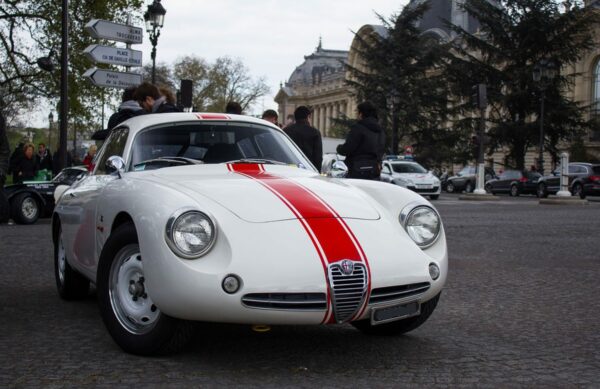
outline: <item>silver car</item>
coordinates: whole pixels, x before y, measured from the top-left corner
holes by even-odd
[[[381,176],[381,180],[401,186],[414,191],[433,200],[438,199],[441,191],[441,187],[440,180],[432,173],[416,162],[410,161],[401,161],[383,161]]]

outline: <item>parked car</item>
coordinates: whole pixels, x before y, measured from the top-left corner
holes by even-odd
[[[458,174],[452,177],[448,178],[446,185],[446,191],[449,193],[459,192],[463,191],[469,193],[473,192],[476,186],[477,179],[476,174],[476,167],[472,166],[465,166]],[[485,173],[484,178],[485,182],[497,176],[494,171],[494,170],[488,167],[485,167]]]
[[[503,193],[507,193],[511,196],[515,197],[521,194],[537,194],[537,182],[541,176],[539,173],[530,171],[510,170],[506,170],[497,177],[486,182],[485,187],[486,192],[494,194]]]
[[[174,351],[186,345],[191,334],[188,320],[250,324],[322,324],[349,323],[365,333],[392,335],[410,331],[422,325],[434,311],[447,276],[447,247],[443,225],[437,211],[428,201],[410,190],[376,181],[328,178],[320,175],[282,129],[246,115],[175,113],[138,116],[113,129],[98,153],[93,173],[62,192],[57,190],[58,201],[52,220],[55,277],[59,295],[66,300],[87,296],[89,284],[95,282],[101,316],[113,340],[127,352],[144,355]]]
[[[390,183],[404,187],[420,194],[426,196],[433,200],[438,199],[441,191],[441,184],[439,179],[432,173],[416,162],[397,160],[385,160],[382,162],[381,181]]]
[[[11,218],[18,224],[33,224],[41,217],[50,217],[54,209],[55,203],[53,194],[57,186],[62,185],[70,185],[88,174],[85,167],[70,167],[62,170],[55,178],[50,181],[26,181],[22,183],[5,186],[4,190],[9,202]]]
[[[596,164],[577,162],[569,163],[568,170],[568,174],[569,190],[573,196],[578,196],[583,199],[589,195],[600,195],[600,164]],[[551,175],[544,176],[539,179],[537,187],[537,194],[539,198],[544,198],[551,194],[556,194],[560,189],[560,169],[556,169]]]

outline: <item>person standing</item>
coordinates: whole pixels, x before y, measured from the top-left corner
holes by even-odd
[[[310,125],[311,113],[310,109],[305,106],[300,106],[294,111],[295,123],[288,126],[283,130],[296,144],[316,168],[320,173],[323,156],[321,132]]]
[[[371,103],[367,101],[359,104],[357,108],[358,114],[358,121],[352,125],[346,138],[345,143],[337,146],[337,153],[346,157],[345,163],[348,167],[348,178],[367,179],[375,180],[379,179],[383,154],[385,150],[385,133],[382,127],[378,124],[376,107]]]
[[[148,113],[161,113],[182,112],[176,106],[168,102],[166,97],[160,94],[158,87],[152,83],[144,82],[137,87],[134,93],[134,99],[139,102],[139,105]]]
[[[36,156],[37,163],[40,170],[46,170],[49,172],[53,172],[53,163],[52,156],[50,152],[46,147],[45,143],[39,143],[38,148],[38,153]]]
[[[225,113],[230,114],[242,115],[242,109],[241,105],[237,102],[233,101],[229,101],[226,106]]]
[[[262,119],[272,123],[273,124],[278,126],[281,127],[281,126],[278,122],[278,115],[276,111],[271,109],[267,109],[262,115]]]
[[[8,201],[4,192],[4,186],[9,168],[9,163],[10,149],[6,131],[6,123],[3,115],[0,111],[0,223],[4,223],[8,222],[9,216],[9,206]]]
[[[111,130],[119,124],[135,116],[141,115],[146,113],[140,105],[134,98],[134,93],[137,87],[130,87],[125,89],[122,95],[122,102],[119,107],[117,111],[110,116],[107,127],[108,130]]]
[[[23,155],[16,166],[15,170],[17,175],[17,183],[21,183],[24,181],[34,180],[37,173],[39,169],[36,158],[34,156],[34,145],[31,143],[27,143],[23,148]]]
[[[95,155],[97,151],[97,147],[95,144],[91,144],[83,160],[83,164],[87,167],[88,171],[92,172],[95,166],[95,164],[93,163]]]

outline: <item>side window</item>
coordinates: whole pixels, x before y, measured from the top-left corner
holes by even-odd
[[[571,174],[575,174],[579,171],[577,171],[577,166],[573,165],[569,165],[568,169],[568,173]]]
[[[102,147],[101,154],[97,159],[96,166],[95,175],[102,175],[107,174],[105,165],[109,157],[116,155],[123,156],[124,149],[128,137],[129,129],[125,127],[121,127],[112,131]]]

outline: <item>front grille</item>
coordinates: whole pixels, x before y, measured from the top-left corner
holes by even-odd
[[[241,300],[244,305],[251,308],[255,308],[281,310],[323,311],[327,309],[327,299],[325,293],[254,293],[244,295]]]
[[[412,187],[408,188],[415,192],[420,193],[434,193],[438,192],[439,188],[440,187],[434,186],[436,187],[424,189],[420,188]]]
[[[342,263],[348,260],[343,260],[329,265],[329,281],[332,294],[333,306],[333,310],[336,321],[339,323],[347,321],[352,318],[361,306],[364,300],[368,282],[368,275],[365,266],[361,263],[351,261],[353,265],[353,271],[349,274],[345,274],[342,270]]]
[[[373,304],[396,300],[421,294],[427,291],[430,287],[430,283],[426,282],[421,283],[412,284],[377,288],[373,289],[370,296],[369,303]]]

